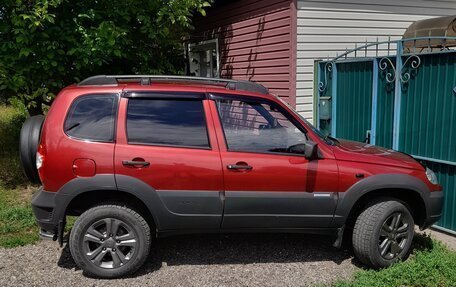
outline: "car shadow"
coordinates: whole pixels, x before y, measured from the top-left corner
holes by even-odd
[[[339,249],[332,247],[333,238],[319,235],[290,234],[203,234],[201,235],[185,235],[154,239],[152,245],[151,252],[143,267],[130,277],[138,277],[159,270],[162,266],[193,265],[209,265],[267,263],[286,263],[331,261],[339,264],[348,259],[359,268],[366,268],[354,258],[352,249],[345,244]],[[430,237],[422,234],[415,234],[411,249],[411,253],[419,250],[432,249],[432,241]],[[71,255],[68,244],[65,245],[57,265],[62,268],[79,270]]]
[[[347,248],[337,249],[332,246],[334,239],[330,237],[317,235],[290,234],[204,234],[202,235],[185,235],[154,239],[150,255],[141,269],[132,276],[135,277],[140,276],[158,270],[164,265],[170,266],[181,265],[206,265],[266,263],[280,263],[330,261],[340,264],[345,260],[353,257],[352,251]],[[59,267],[69,269],[79,269],[72,258],[68,244],[65,244],[58,262]]]

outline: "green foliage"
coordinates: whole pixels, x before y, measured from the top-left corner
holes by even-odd
[[[19,153],[16,151],[6,155],[0,155],[0,183],[8,187],[13,188],[26,185],[28,181],[23,173],[22,168],[20,162]]]
[[[125,0],[111,1],[107,0],[91,1],[45,0],[4,0],[0,8],[0,83],[0,96],[13,95],[25,103],[31,114],[42,113],[42,104],[49,104],[61,88],[93,74],[166,73],[174,74],[181,72],[183,67],[182,40],[191,26],[191,17],[193,12],[205,14],[204,9],[210,6],[210,2],[202,0]]]
[[[364,270],[355,274],[355,278],[351,281],[341,281],[334,284],[334,287],[359,287],[364,286],[379,287],[402,286],[426,286],[433,287],[456,286],[456,253],[449,250],[441,243],[437,241],[431,241],[429,237],[415,236],[415,244],[420,245],[411,257],[411,258],[403,262],[398,263],[389,268],[377,271],[373,270]]]
[[[22,124],[25,120],[27,114],[25,109],[18,107],[0,105],[0,155],[5,155],[13,151],[18,151],[19,137],[20,131]]]
[[[37,228],[30,204],[31,196],[31,189],[7,189],[0,184],[0,247],[6,247],[8,248],[20,246],[32,243],[38,240],[38,228]]]
[[[25,119],[27,114],[24,106],[18,101],[12,101],[13,106],[5,106],[0,104],[0,184],[2,183],[10,187],[14,187],[18,185],[24,184],[26,180],[23,174],[20,164],[18,149],[19,149],[19,138],[21,126]]]

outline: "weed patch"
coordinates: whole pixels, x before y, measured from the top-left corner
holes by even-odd
[[[379,287],[402,286],[422,286],[437,287],[456,286],[456,252],[452,252],[440,242],[431,240],[428,236],[416,235],[414,241],[414,250],[409,259],[403,262],[399,262],[388,268],[380,270],[363,270],[356,273],[353,280],[336,282],[333,287],[359,287],[364,286]]]

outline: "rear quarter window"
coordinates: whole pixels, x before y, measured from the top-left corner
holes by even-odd
[[[104,95],[87,95],[76,98],[72,104],[65,120],[64,129],[65,133],[70,137],[77,139],[104,142],[113,142],[114,138],[116,112],[117,108],[117,94],[106,94]]]

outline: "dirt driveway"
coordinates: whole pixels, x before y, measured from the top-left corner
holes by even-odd
[[[349,278],[357,268],[352,262],[352,255],[349,251],[334,249],[330,238],[320,236],[284,234],[280,235],[248,234],[250,235],[209,235],[183,236],[160,239],[155,242],[155,247],[145,266],[131,278],[116,280],[98,280],[85,277],[72,260],[67,246],[61,250],[55,242],[43,241],[35,245],[9,249],[0,249],[0,286],[137,286],[304,286],[332,282],[337,279]]]

